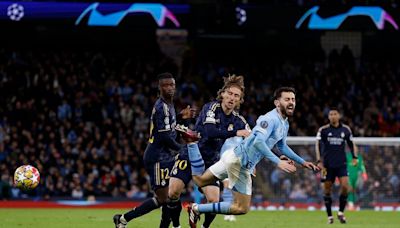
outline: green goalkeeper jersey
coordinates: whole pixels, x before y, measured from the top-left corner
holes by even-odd
[[[363,161],[363,160],[361,155],[358,156],[358,162],[357,166],[353,166],[352,161],[352,157],[351,153],[346,153],[347,166],[349,177],[353,179],[358,178],[359,173],[365,173],[366,171]]]

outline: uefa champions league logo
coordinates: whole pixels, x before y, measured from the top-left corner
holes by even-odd
[[[15,21],[19,21],[23,18],[24,14],[24,7],[22,5],[14,3],[15,4],[11,4],[7,9],[7,14],[11,20]]]

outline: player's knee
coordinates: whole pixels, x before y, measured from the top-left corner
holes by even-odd
[[[168,197],[172,199],[176,199],[180,197],[181,193],[182,192],[178,189],[172,189],[174,190],[170,190],[168,196]]]
[[[200,176],[193,176],[194,183],[195,182],[198,186],[199,187],[204,187],[206,184],[204,179]]]
[[[215,203],[219,202],[219,197],[218,197],[214,195],[212,196],[207,197],[207,201],[210,203]]]
[[[231,214],[238,215],[240,215],[248,213],[249,209],[249,207],[242,205],[233,204],[231,207],[231,211],[230,209]]]

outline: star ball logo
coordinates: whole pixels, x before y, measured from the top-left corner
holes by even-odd
[[[14,3],[15,4],[11,4],[7,9],[7,14],[11,20],[15,21],[19,21],[23,18],[24,14],[24,7],[22,5]]]

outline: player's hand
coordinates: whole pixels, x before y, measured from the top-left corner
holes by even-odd
[[[303,166],[304,167],[314,171],[320,171],[321,169],[317,166],[310,162],[306,162],[308,161],[305,162],[302,164]]]
[[[290,161],[280,160],[280,162],[278,164],[278,168],[279,168],[284,171],[288,173],[294,173],[296,171],[296,167],[293,165],[288,162]]]
[[[250,131],[246,129],[241,129],[243,130],[239,130],[236,132],[236,136],[245,137],[249,136],[251,132],[252,131]]]
[[[191,108],[191,106],[189,105],[179,113],[182,115],[182,119],[186,119],[195,118],[197,114],[197,110],[195,108]]]
[[[318,161],[320,162],[317,162],[317,165],[320,169],[321,170],[325,169],[324,168],[324,166],[322,161]]]
[[[365,173],[362,173],[362,176],[361,174],[363,181],[367,181],[368,180],[368,176],[367,173],[363,172]]]
[[[281,155],[279,158],[281,159],[279,160],[285,160],[289,162],[290,164],[295,165],[294,161],[290,159],[286,156],[285,155]]]
[[[357,166],[358,164],[358,159],[357,158],[353,158],[352,160],[352,164],[353,166]]]

